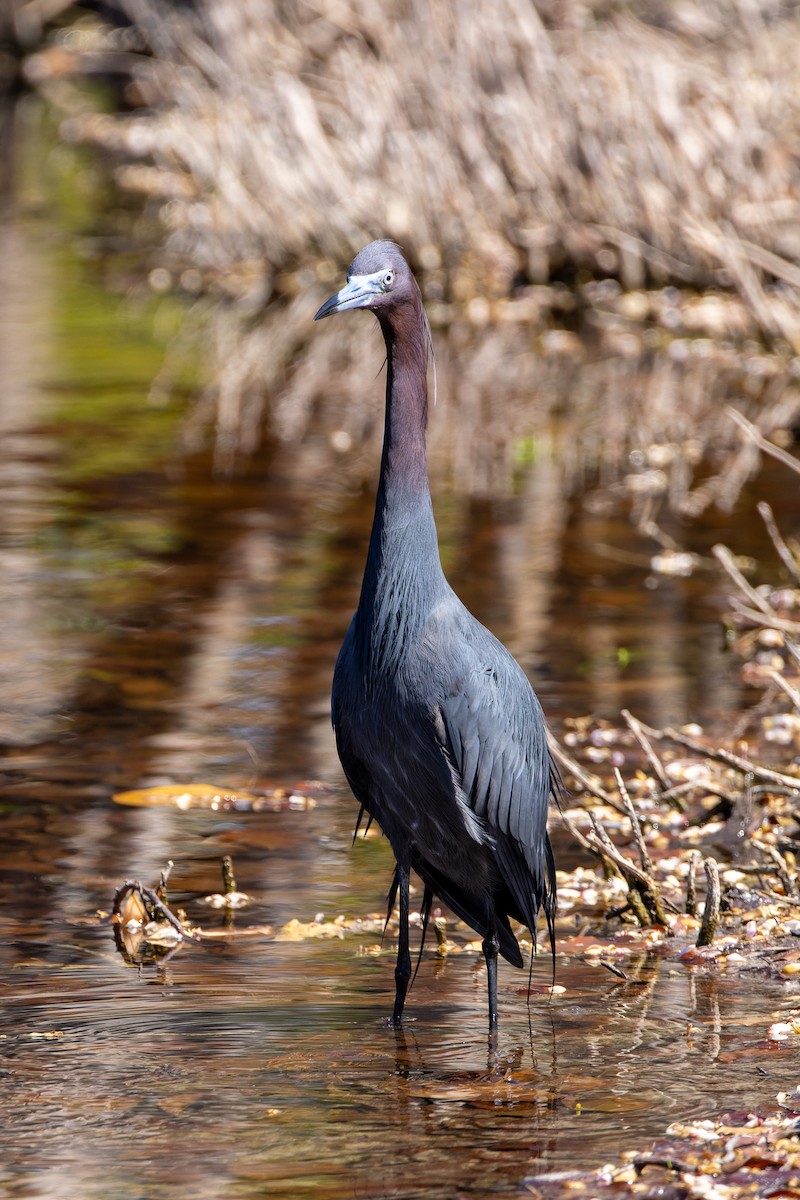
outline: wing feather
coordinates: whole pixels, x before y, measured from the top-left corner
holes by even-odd
[[[454,626],[451,615],[443,630],[458,639],[460,671],[438,703],[437,728],[444,733],[444,750],[450,760],[464,796],[494,842],[496,863],[522,919],[535,931],[538,908],[544,906],[550,928],[555,899],[555,878],[546,824],[548,807],[554,775],[546,738],[546,727],[539,703],[526,676],[506,649],[464,610],[464,619]]]

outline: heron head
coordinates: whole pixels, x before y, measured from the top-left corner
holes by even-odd
[[[349,268],[346,284],[323,304],[313,318],[317,321],[334,313],[357,308],[367,308],[379,315],[383,311],[394,308],[405,300],[412,299],[418,291],[413,275],[400,249],[394,242],[382,240],[372,242],[359,252]]]

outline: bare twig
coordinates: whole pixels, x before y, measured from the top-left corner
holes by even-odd
[[[226,895],[238,892],[236,881],[234,874],[232,859],[229,855],[224,855],[221,864],[223,883],[223,890]]]
[[[160,875],[159,883],[156,889],[156,893],[162,903],[166,906],[169,902],[167,889],[169,876],[173,868],[174,864],[173,860],[168,860],[165,867],[162,871]]]
[[[778,530],[770,505],[764,501],[760,501],[757,506],[758,511],[764,522],[768,532],[778,554],[792,578],[800,585],[800,566]]]
[[[794,288],[800,287],[800,268],[794,263],[781,256],[770,251],[763,246],[743,238],[738,241],[739,250],[753,263],[775,277],[788,283]]]
[[[800,712],[800,693],[785,679],[781,673],[772,667],[765,668],[765,673],[789,698],[796,709]]]
[[[710,856],[704,860],[704,867],[707,883],[706,899],[700,928],[696,944],[698,947],[711,946],[719,922],[720,910],[720,885],[718,868],[715,860]]]
[[[631,823],[633,834],[639,853],[642,870],[650,877],[653,873],[653,865],[646,847],[640,823],[632,801],[626,787],[620,771],[615,767],[614,772],[620,795]]]
[[[686,914],[692,917],[696,917],[697,906],[696,883],[696,869],[700,859],[700,852],[696,850],[692,850],[689,857],[689,870],[687,880],[687,891],[685,908]]]
[[[727,790],[710,778],[699,778],[675,785],[667,792],[660,794],[659,799],[668,802],[672,796],[681,797],[688,793],[700,791],[706,794],[715,796],[726,803],[732,808],[735,802],[735,797]]]
[[[795,472],[800,472],[800,461],[764,437],[757,427],[735,409],[729,407],[727,411],[745,434],[758,448],[775,458]]]
[[[776,617],[774,610],[767,600],[747,581],[737,565],[734,556],[726,546],[717,543],[711,550],[736,585],[757,609],[770,618]]]
[[[759,765],[743,757],[721,748],[713,748],[669,726],[660,731],[644,725],[649,736],[674,741],[714,761],[718,761],[763,781],[775,783],[790,789],[792,793],[800,792],[800,777],[792,777]]]
[[[592,853],[597,853],[596,849],[580,829],[576,826],[567,813],[562,810],[560,813],[560,819],[571,835],[583,848]]]
[[[629,893],[629,901],[642,925],[649,925],[655,923],[666,925],[667,923],[658,885],[654,878],[639,868],[618,850],[594,815],[590,813],[593,826],[594,835],[588,839],[591,847],[614,865],[622,875],[628,885]]]
[[[765,612],[762,606],[762,611],[756,611],[743,604],[734,597],[731,602],[733,611],[759,627],[774,628],[779,630],[784,634],[800,634],[800,622],[780,617],[772,610]]]
[[[784,857],[777,848],[755,837],[751,837],[751,844],[774,863],[774,868],[784,889],[787,898],[791,898],[797,895],[798,890],[797,881],[797,870],[792,870]]]
[[[159,897],[156,891],[135,880],[130,880],[123,883],[115,892],[112,907],[112,911],[115,915],[119,913],[121,905],[127,893],[132,892],[138,893],[149,905],[153,913],[160,913],[166,922],[172,926],[182,937],[188,939],[193,936],[171,910]]]
[[[645,754],[661,786],[662,792],[662,800],[666,796],[670,804],[681,812],[685,812],[685,805],[682,800],[672,789],[672,785],[664,767],[645,734],[641,724],[627,709],[622,709],[621,714],[626,723],[631,730]]]
[[[784,645],[787,652],[794,662],[796,666],[800,668],[800,648],[786,636],[784,631]]]
[[[613,861],[615,856],[619,854],[604,827],[594,813],[590,812],[589,814],[594,833],[604,850]]]
[[[613,963],[606,959],[599,959],[600,965],[609,971],[618,978],[624,981],[628,981],[628,977],[624,971]]]

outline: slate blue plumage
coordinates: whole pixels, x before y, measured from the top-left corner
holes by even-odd
[[[387,364],[385,434],[374,520],[359,603],[338,657],[333,681],[332,715],[340,761],[357,801],[386,834],[398,862],[390,900],[399,893],[400,925],[393,1024],[400,1024],[411,971],[408,929],[409,873],[413,868],[425,885],[422,908],[426,924],[435,895],[481,935],[487,964],[490,1029],[497,1025],[496,964],[498,951],[515,966],[522,967],[522,954],[508,918],[524,922],[535,936],[538,912],[543,908],[552,944],[556,896],[554,863],[547,828],[548,801],[558,779],[547,747],[545,719],[528,679],[505,647],[468,612],[446,581],[441,565],[426,464],[427,378],[430,332],[418,286],[398,246],[379,240],[365,247],[351,264],[346,285],[320,308],[315,319],[353,308],[369,308],[377,317],[386,343]]]

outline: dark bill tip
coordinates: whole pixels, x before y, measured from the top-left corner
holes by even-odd
[[[326,300],[316,313],[313,319],[316,321],[324,318],[330,315],[336,311],[340,302],[340,295],[337,293]]]

